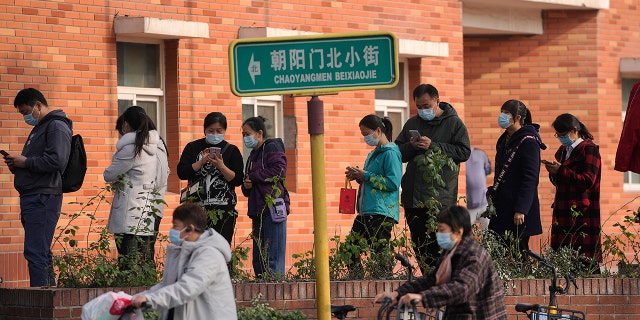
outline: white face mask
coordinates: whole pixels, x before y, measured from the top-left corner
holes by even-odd
[[[180,233],[181,233],[187,229],[187,227],[186,227],[181,230],[179,230],[172,228],[169,231],[169,239],[173,245],[180,245],[184,240],[187,237],[180,238]]]
[[[216,145],[220,143],[224,140],[224,134],[206,134],[206,140],[209,144]]]
[[[255,148],[253,147],[257,146],[258,142],[254,137],[253,135],[251,135],[243,137],[243,142],[246,147],[250,149]]]

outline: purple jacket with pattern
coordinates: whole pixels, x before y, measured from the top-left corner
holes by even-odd
[[[268,193],[274,198],[282,198],[285,202],[288,214],[290,211],[289,207],[290,203],[289,195],[285,185],[287,166],[284,144],[280,138],[272,138],[264,141],[263,145],[256,149],[252,150],[247,160],[245,167],[245,173],[252,182],[252,189],[241,188],[244,195],[248,197],[248,216],[253,217],[262,214],[268,214],[269,212],[265,203],[265,197]],[[279,197],[274,187],[274,179],[276,188],[281,191]],[[280,178],[273,179],[275,176]]]

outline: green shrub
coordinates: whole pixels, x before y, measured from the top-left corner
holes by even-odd
[[[163,257],[163,249],[156,257],[155,265],[144,263],[142,255],[131,254],[126,257],[117,257],[117,253],[111,251],[112,243],[119,240],[109,233],[104,225],[97,226],[98,222],[103,223],[96,218],[96,214],[103,205],[110,203],[106,198],[118,186],[110,185],[100,189],[98,193],[85,203],[79,202],[73,202],[69,204],[80,205],[80,210],[74,214],[60,213],[69,218],[65,225],[57,227],[58,233],[52,242],[61,246],[63,253],[54,255],[53,260],[53,267],[58,276],[57,286],[71,288],[96,287],[117,287],[150,286],[156,284],[160,279]],[[139,197],[147,200],[144,208],[134,208],[130,210],[145,210],[147,218],[140,219],[140,225],[148,225],[151,220],[148,216],[156,215],[158,210],[154,205],[160,202],[164,204],[164,200],[151,200],[148,194],[143,194]],[[89,223],[86,233],[79,234],[80,228],[77,224],[78,219],[88,219]],[[166,243],[166,237],[159,236],[156,243]],[[91,236],[98,234],[97,240],[90,240]],[[85,241],[85,246],[79,247],[80,241]]]
[[[261,297],[260,293],[256,298],[252,299],[251,306],[242,306],[237,309],[238,320],[303,320],[307,318],[301,311],[280,311],[268,306],[268,304],[258,302]]]

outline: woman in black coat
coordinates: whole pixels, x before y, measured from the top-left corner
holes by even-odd
[[[524,104],[517,100],[508,100],[502,106],[498,122],[501,128],[506,129],[497,141],[496,148],[494,187],[496,186],[494,204],[496,211],[496,215],[490,219],[489,229],[505,237],[505,232],[509,231],[518,243],[520,250],[528,250],[528,244],[530,236],[542,233],[538,192],[539,177],[541,164],[540,151],[547,148],[542,142],[538,130],[539,126],[532,123],[531,114]]]

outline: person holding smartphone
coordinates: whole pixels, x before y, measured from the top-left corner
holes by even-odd
[[[458,197],[458,179],[459,171],[446,166],[439,173],[445,185],[438,185],[429,180],[423,178],[427,168],[419,163],[420,156],[428,154],[429,150],[438,147],[444,155],[450,158],[457,164],[466,161],[470,155],[470,142],[467,129],[454,108],[449,103],[440,101],[438,90],[431,84],[422,84],[413,89],[413,96],[418,114],[408,119],[395,141],[398,146],[402,155],[402,161],[407,163],[406,171],[402,179],[402,188],[401,201],[414,245],[414,250],[419,261],[420,268],[424,272],[430,267],[435,267],[435,263],[438,257],[439,248],[436,240],[435,228],[432,226],[439,209],[456,204]],[[436,203],[437,208],[427,206],[426,203]]]
[[[551,228],[551,247],[555,250],[567,245],[593,261],[582,261],[594,271],[599,271],[597,264],[602,261],[602,255],[600,239],[601,226],[600,221],[600,195],[601,159],[598,146],[593,142],[594,138],[585,125],[572,114],[561,114],[555,120],[552,125],[555,130],[555,135],[560,143],[553,161],[543,160],[544,165],[549,174],[549,178],[556,188]]]
[[[225,135],[227,128],[227,120],[223,113],[217,112],[211,112],[205,117],[203,125],[204,129],[204,137],[188,143],[183,150],[177,168],[177,172],[180,179],[188,181],[189,185],[199,183],[200,191],[195,199],[190,199],[203,207],[208,217],[208,227],[212,228],[219,233],[231,244],[238,214],[235,207],[237,203],[236,187],[241,185],[243,180],[243,159],[238,147],[225,140]]]
[[[379,252],[383,251],[383,244],[378,240],[390,241],[392,228],[399,220],[399,192],[402,173],[402,163],[400,150],[395,143],[391,142],[393,129],[391,121],[387,118],[381,118],[374,114],[363,117],[359,124],[360,131],[367,145],[375,148],[368,154],[362,169],[353,166],[347,167],[345,174],[347,179],[356,181],[360,184],[358,192],[357,210],[358,214],[355,219],[348,239],[357,242],[363,237],[369,243],[369,249]],[[354,253],[354,259],[350,262],[349,270],[353,278],[363,278],[363,269],[360,263],[360,254]],[[359,248],[355,244],[352,248]]]
[[[53,110],[48,106],[47,101],[41,92],[33,88],[27,88],[18,92],[14,100],[14,107],[24,118],[25,123],[32,127],[21,153],[12,155],[3,153],[4,161],[14,176],[14,186],[20,196],[20,218],[24,231],[24,256],[28,263],[30,282],[30,287],[55,286],[55,276],[53,271],[51,245],[57,223],[59,219],[63,198],[61,176],[69,158],[71,148],[72,122],[62,110]]]

